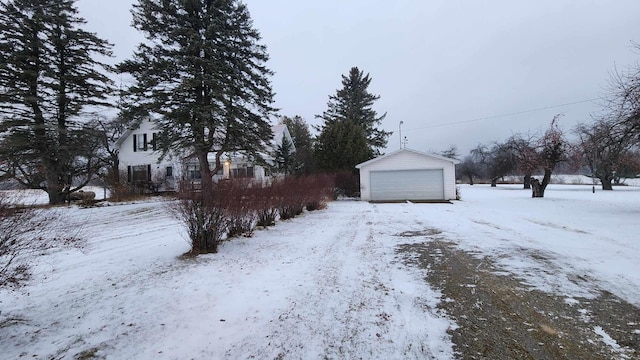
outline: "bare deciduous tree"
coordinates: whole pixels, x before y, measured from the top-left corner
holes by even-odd
[[[486,175],[491,181],[491,187],[496,187],[497,180],[504,176],[509,174],[515,167],[515,158],[509,146],[505,143],[498,143],[496,142],[490,147],[486,145],[479,145],[471,151],[471,154],[477,158],[479,162],[484,168]]]
[[[458,159],[460,156],[458,149],[456,145],[451,145],[446,149],[438,153],[441,156],[452,159]]]
[[[523,189],[531,189],[531,177],[536,170],[540,168],[539,157],[536,148],[536,139],[531,135],[516,134],[510,137],[506,142],[507,145],[511,150],[515,158],[516,168],[523,176]]]
[[[461,177],[467,177],[470,185],[474,185],[474,177],[480,176],[481,172],[481,167],[479,161],[475,155],[472,154],[465,156],[465,157],[456,167],[456,174]]]
[[[556,115],[551,122],[550,126],[540,140],[537,149],[540,165],[544,173],[542,183],[537,179],[532,179],[532,197],[543,197],[547,186],[550,182],[553,171],[558,163],[565,160],[569,143],[565,139],[563,131],[558,127],[558,120],[561,115]]]
[[[579,138],[579,145],[587,164],[591,171],[593,176],[601,180],[602,190],[613,190],[612,183],[615,178],[616,174],[622,167],[624,162],[628,160],[627,156],[631,150],[634,142],[635,135],[627,129],[625,125],[617,121],[603,119],[599,119],[592,125],[581,124],[576,127],[576,132]]]
[[[610,76],[608,91],[609,97],[605,109],[608,117],[616,121],[622,126],[624,130],[634,135],[636,143],[640,138],[640,66],[636,65],[623,70],[616,69]],[[637,49],[640,49],[640,45],[634,44]]]

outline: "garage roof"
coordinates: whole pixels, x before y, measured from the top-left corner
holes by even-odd
[[[437,155],[406,148],[403,148],[367,161],[356,165],[357,170],[363,168],[361,167],[367,166],[383,159],[403,152],[409,152],[423,156],[451,162],[454,164],[458,164],[461,161]]]

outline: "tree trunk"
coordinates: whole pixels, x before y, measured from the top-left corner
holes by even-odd
[[[497,178],[492,178],[491,181],[491,187],[497,187]]]
[[[531,189],[531,174],[527,174],[524,176],[523,183],[523,189]]]
[[[543,193],[544,195],[544,191],[549,183],[550,183],[552,171],[552,169],[545,169],[543,179],[541,185],[542,187]]]
[[[531,180],[532,193],[532,197],[537,198],[543,198],[547,186],[550,182],[552,170],[546,168],[545,170],[542,182],[532,177]]]
[[[203,195],[207,196],[212,189],[213,183],[211,173],[211,171],[208,160],[207,153],[198,153],[197,155],[199,163],[201,174],[201,182]]]
[[[71,186],[71,179],[64,179],[64,174],[61,174],[60,171],[53,160],[45,160],[46,183],[46,191],[48,195],[50,205],[56,205],[63,204],[67,200],[68,190]]]
[[[544,196],[544,192],[545,188],[542,185],[539,180],[534,178],[530,178],[530,183],[532,191],[532,197],[535,198],[543,198]]]
[[[469,185],[474,185],[473,177],[472,175],[468,175],[469,181]]]
[[[602,186],[602,190],[613,190],[612,183],[612,179],[608,177],[602,177],[604,178],[599,178],[601,182]]]

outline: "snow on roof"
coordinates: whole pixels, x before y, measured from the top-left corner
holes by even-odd
[[[387,157],[395,155],[399,153],[405,152],[409,152],[414,153],[419,155],[433,158],[450,162],[454,164],[458,164],[459,160],[449,158],[434,154],[427,153],[412,149],[407,148],[403,148],[381,156],[375,158],[359,164],[355,167],[359,169],[370,164],[378,161]]]
[[[281,124],[271,126],[271,130],[273,134],[273,138],[271,142],[267,144],[268,148],[276,149],[278,145],[282,143],[283,136],[286,136],[292,144],[293,151],[295,152],[295,145],[293,141],[286,125]],[[136,130],[140,129],[140,123],[137,123],[134,127],[127,129],[117,141],[115,142],[116,146],[121,146],[124,141]]]

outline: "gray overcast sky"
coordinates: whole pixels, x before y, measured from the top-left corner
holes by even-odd
[[[577,122],[586,121],[601,108],[601,102],[587,102],[521,114],[467,122],[476,119],[598,98],[604,95],[610,72],[636,63],[640,56],[630,41],[640,41],[638,19],[640,1],[636,0],[453,1],[449,0],[335,0],[313,1],[289,0],[245,0],[256,26],[260,31],[271,58],[269,66],[276,73],[272,81],[281,115],[301,115],[310,125],[319,123],[313,116],[325,111],[328,96],[341,86],[341,77],[354,65],[372,76],[370,91],[382,97],[374,106],[379,113],[388,113],[381,127],[394,132],[389,141],[388,152],[399,148],[398,123],[403,120],[402,135],[408,138],[408,147],[423,151],[440,151],[455,143],[464,155],[479,143],[502,140],[514,133],[542,131],[556,113],[564,113],[560,125],[568,132]],[[115,62],[129,58],[142,36],[130,27],[132,0],[78,0],[79,13],[88,21],[87,28],[115,44]],[[456,122],[464,123],[444,126],[437,125]]]

